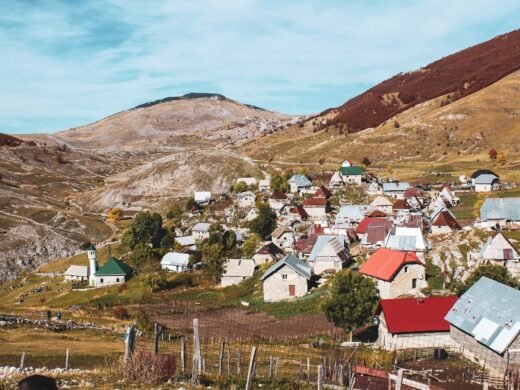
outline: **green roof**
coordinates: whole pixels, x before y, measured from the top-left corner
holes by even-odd
[[[87,251],[94,251],[96,250],[95,246],[91,243],[90,242],[87,248]]]
[[[123,275],[128,276],[131,272],[131,268],[121,261],[111,257],[105,264],[96,271],[95,276],[106,276]]]
[[[363,168],[360,166],[352,166],[350,167],[341,167],[340,170],[341,174],[344,175],[361,175],[363,171]]]

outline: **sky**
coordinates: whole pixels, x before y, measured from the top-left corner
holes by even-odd
[[[290,114],[307,114],[338,106],[368,88],[402,71],[414,70],[444,56],[520,27],[520,1],[514,0],[338,0],[167,0],[141,1],[107,0],[79,1],[27,0],[0,1],[0,132],[11,133],[53,132],[88,123],[148,101],[193,92],[219,93],[238,101]]]

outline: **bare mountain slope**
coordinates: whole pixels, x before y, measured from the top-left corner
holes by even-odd
[[[138,144],[145,145],[150,142],[161,139],[178,136],[188,136],[219,141],[232,142],[255,137],[284,125],[292,117],[246,105],[226,98],[221,95],[201,94],[190,94],[179,98],[168,98],[142,105],[113,115],[88,125],[64,131],[56,134],[58,138],[83,147],[108,147],[113,149],[125,146]]]

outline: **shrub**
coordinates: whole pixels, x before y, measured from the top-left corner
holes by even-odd
[[[120,320],[126,320],[130,317],[126,308],[121,306],[117,306],[112,309],[112,313],[114,317]]]
[[[159,384],[175,374],[175,361],[172,355],[157,354],[146,352],[135,352],[128,361],[125,373],[127,379],[144,384],[153,385]]]

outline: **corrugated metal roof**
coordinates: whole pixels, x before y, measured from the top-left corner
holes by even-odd
[[[482,174],[475,178],[475,184],[491,184],[495,181],[497,180],[496,176],[489,174]]]
[[[486,198],[480,210],[480,217],[481,221],[499,220],[520,221],[520,198]]]
[[[174,265],[187,266],[189,262],[189,254],[177,252],[170,252],[163,256],[161,260],[161,265]]]
[[[192,231],[200,231],[205,232],[209,231],[209,229],[211,225],[210,223],[206,223],[200,222],[193,226]]]
[[[289,183],[293,183],[297,185],[299,187],[307,187],[312,186],[312,182],[304,175],[300,174],[295,174],[297,175],[293,175],[288,181]]]
[[[454,306],[448,313],[445,318],[450,323],[473,337],[481,343],[498,353],[502,354],[520,333],[520,291],[483,276],[464,294],[460,298]]]
[[[336,226],[344,224],[350,221],[361,221],[365,216],[372,208],[368,205],[345,205],[341,206],[336,218],[335,222]]]
[[[89,270],[89,266],[71,265],[66,271],[63,275],[70,276],[88,277]]]
[[[489,237],[485,244],[481,247],[480,253],[481,257],[486,260],[508,260],[519,259],[520,257],[519,253],[509,240],[500,232],[493,237]],[[510,255],[510,257],[508,251],[504,252],[504,250],[511,250]],[[506,257],[506,252],[508,254]]]
[[[336,254],[337,254],[345,250],[344,239],[337,236],[323,235],[318,237],[309,256],[309,261],[315,261],[316,259],[322,252],[327,246],[330,246]]]
[[[385,182],[387,183],[383,183],[383,191],[385,192],[406,191],[410,186],[408,182]]]
[[[312,276],[312,272],[310,266],[305,263],[292,254],[289,254],[269,268],[264,274],[260,280],[264,280],[270,276],[283,266],[286,265],[304,277],[309,280]]]
[[[255,261],[252,259],[229,259],[225,265],[225,273],[222,275],[225,276],[252,277],[254,273],[255,267]]]

